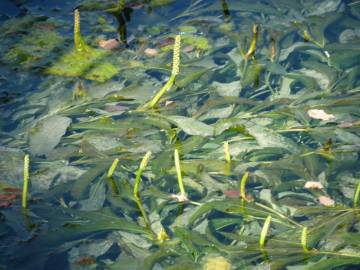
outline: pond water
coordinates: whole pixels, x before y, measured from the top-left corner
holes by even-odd
[[[360,177],[359,164],[360,140],[360,0],[266,0],[261,1],[239,0],[1,0],[0,8],[0,269],[126,269],[161,270],[200,269],[209,270],[244,269],[360,269]]]

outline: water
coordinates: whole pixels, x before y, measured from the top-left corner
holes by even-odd
[[[3,0],[0,4],[0,223],[0,269],[326,269],[356,269],[360,267],[359,208],[360,186],[358,169],[360,145],[359,130],[359,110],[360,2],[333,0],[261,1],[104,1],[47,1],[33,0],[13,1]],[[26,207],[22,206],[24,157],[30,156],[30,183]],[[74,8],[80,10],[80,27],[74,36]],[[173,56],[175,35],[180,35],[179,59]],[[179,75],[173,62],[179,62]],[[180,153],[177,165],[175,149]]]

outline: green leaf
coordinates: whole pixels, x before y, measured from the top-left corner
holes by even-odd
[[[213,127],[206,124],[193,118],[190,118],[182,116],[169,116],[168,119],[180,128],[186,133],[190,135],[197,135],[206,137],[213,136],[214,132],[214,128]]]

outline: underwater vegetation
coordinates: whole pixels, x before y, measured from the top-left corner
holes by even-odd
[[[350,270],[360,268],[360,176],[359,165],[360,143],[360,1],[334,0],[259,1],[237,0],[165,0],[103,0],[65,1],[59,6],[49,1],[39,8],[38,1],[28,0],[13,6],[14,17],[0,12],[0,208],[0,269],[108,269],[173,270],[189,269],[214,270],[247,269],[335,269]]]

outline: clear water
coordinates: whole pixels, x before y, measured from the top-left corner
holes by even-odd
[[[360,2],[355,0],[244,1],[240,0],[144,1],[79,1],[1,0],[0,9],[0,269],[321,269],[358,269],[360,265],[359,210],[360,92]],[[175,35],[181,36],[179,73],[171,87],[153,107],[148,104],[171,79]],[[26,153],[30,158],[30,184],[26,207],[22,207],[24,160]],[[83,45],[74,44],[74,8],[80,9],[80,33]],[[186,194],[182,194],[174,159],[174,149],[179,151],[182,177]],[[109,169],[117,157],[119,162],[110,178]],[[148,163],[140,170],[142,159],[151,151]],[[140,183],[138,192],[133,193],[138,179]]]

